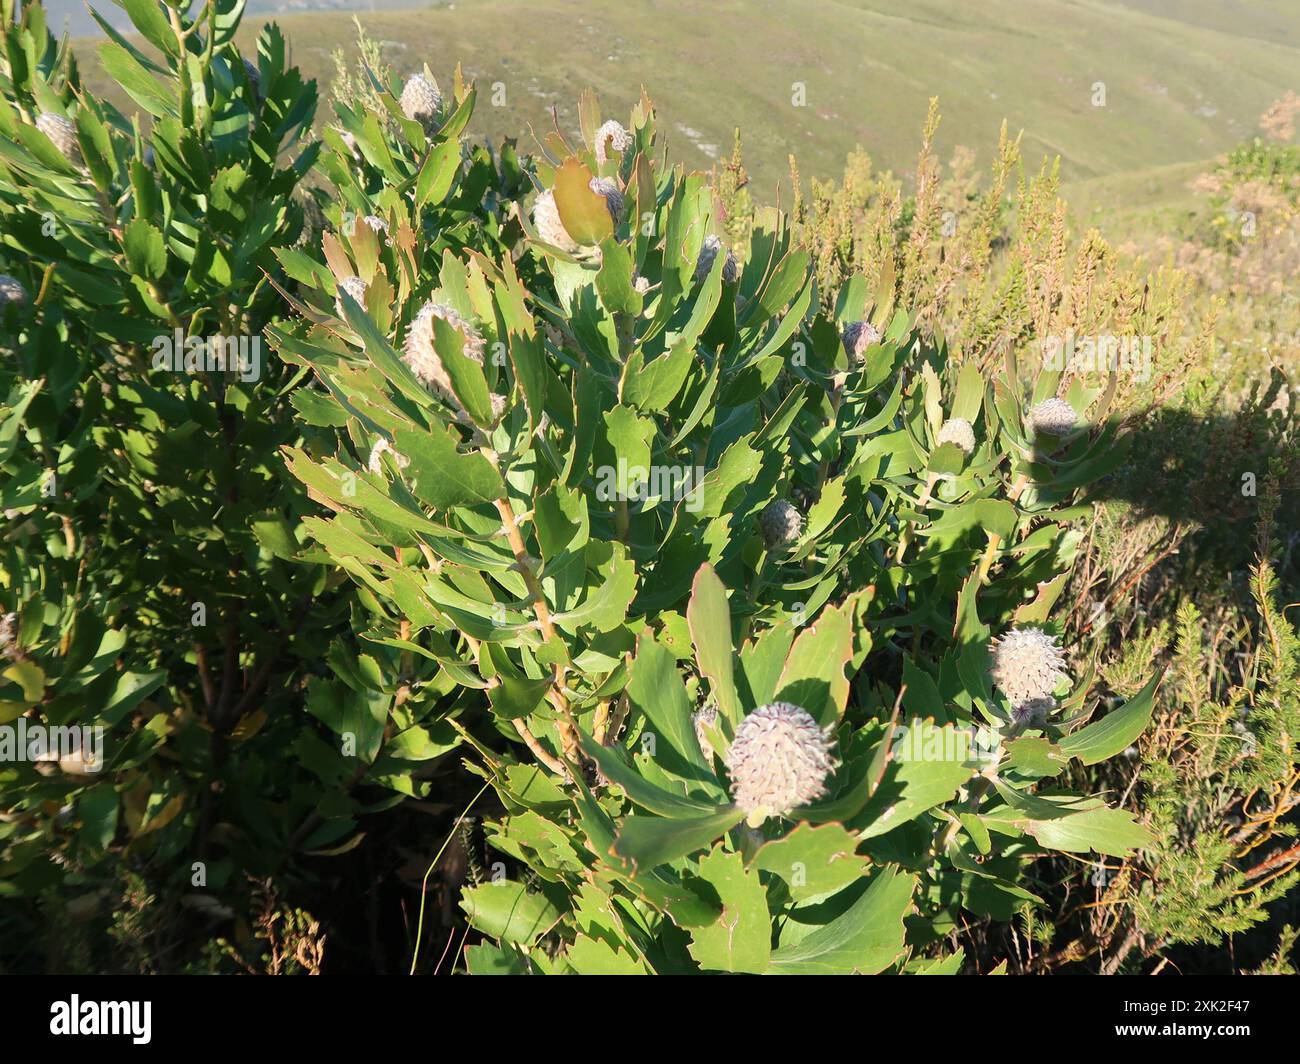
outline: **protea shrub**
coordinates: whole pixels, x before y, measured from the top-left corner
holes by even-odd
[[[468,140],[476,91],[459,73],[442,94],[428,73],[370,83],[389,123],[344,100],[308,149],[315,92],[287,64],[279,31],[263,30],[254,90],[280,122],[247,121],[247,97],[202,111],[243,63],[224,29],[209,50],[203,6],[180,17],[183,40],[154,48],[150,169],[132,119],[79,92],[67,60],[46,87],[78,120],[44,121],[45,136],[70,160],[75,145],[96,188],[75,233],[37,239],[40,205],[74,179],[28,160],[16,125],[31,106],[0,107],[0,130],[26,165],[0,168],[0,299],[25,306],[0,344],[0,467],[20,529],[1,542],[0,617],[14,616],[0,704],[109,728],[113,784],[0,773],[4,803],[21,811],[0,842],[2,893],[26,899],[23,934],[38,934],[41,897],[136,857],[168,904],[201,893],[204,913],[244,903],[247,877],[288,874],[375,843],[405,797],[457,810],[485,784],[496,794],[482,832],[509,876],[464,887],[460,909],[482,937],[460,961],[469,971],[926,971],[961,967],[953,937],[968,919],[1010,921],[1035,903],[1020,883],[1044,849],[1124,855],[1149,841],[1130,813],[1065,788],[1036,769],[1113,757],[1146,726],[1155,687],[1105,707],[1050,634],[1077,543],[1077,500],[1110,461],[1104,394],[1071,384],[1069,409],[1092,410],[1089,423],[1024,414],[1061,382],[1005,366],[987,376],[928,333],[896,291],[849,282],[827,302],[787,219],[775,214],[736,238],[705,175],[666,166],[649,97],[615,120],[587,93],[579,106],[582,139],[555,137],[536,159]],[[211,323],[267,342],[258,380],[140,358],[189,323]],[[237,128],[246,182],[195,190],[189,152],[218,173]],[[63,53],[24,16],[0,56]],[[306,241],[297,185],[318,178],[325,224]],[[992,764],[950,751],[978,727],[994,731]],[[38,850],[58,838],[64,854],[48,879],[31,872]],[[200,891],[189,882],[196,852],[224,877]],[[37,306],[10,275],[50,278]],[[1031,434],[1055,434],[1059,446],[1045,462]],[[53,827],[65,805],[77,813],[75,832]],[[435,966],[420,938],[411,966]],[[49,462],[63,491],[41,490]],[[162,31],[138,10],[144,40]]]

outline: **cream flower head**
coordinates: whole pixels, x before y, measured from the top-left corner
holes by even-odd
[[[942,426],[936,438],[938,444],[951,443],[958,447],[967,456],[973,452],[976,442],[972,426],[967,420],[960,418],[949,418]]]
[[[595,137],[594,153],[598,164],[603,166],[608,160],[608,152],[612,150],[619,153],[625,152],[632,143],[632,135],[618,122],[612,119],[605,122],[598,130]]]
[[[738,807],[747,813],[752,824],[768,816],[784,816],[796,808],[813,801],[826,793],[826,782],[836,764],[831,752],[833,741],[806,710],[791,703],[775,702],[758,707],[741,722],[724,759],[731,779],[731,794]]]
[[[1074,428],[1078,417],[1070,404],[1059,398],[1050,398],[1036,405],[1029,412],[1029,420],[1036,433],[1057,436],[1063,436]]]
[[[436,129],[442,104],[442,97],[436,85],[422,73],[415,73],[407,80],[400,96],[399,103],[404,115],[409,119],[420,122],[427,132]]]
[[[856,321],[847,323],[843,327],[841,333],[842,342],[852,358],[861,360],[870,346],[880,342],[881,335],[878,329],[868,321]]]
[[[364,311],[368,286],[360,277],[350,276],[339,280],[338,287],[340,293],[346,292]],[[336,309],[339,317],[347,320],[341,296],[336,296]]]
[[[991,646],[993,662],[990,672],[994,682],[1016,709],[1033,702],[1052,699],[1059,680],[1067,675],[1064,669],[1064,658],[1055,638],[1043,630],[1035,628],[1012,628]]]
[[[435,347],[435,320],[443,320],[460,334],[463,342],[462,353],[482,366],[484,359],[485,341],[481,333],[451,306],[430,300],[426,302],[410,325],[404,346],[403,359],[419,381],[459,409],[460,403],[452,388],[451,380]],[[503,401],[501,397],[493,396],[495,412]]]
[[[78,139],[75,123],[63,115],[42,111],[36,118],[36,126],[53,144],[60,153],[75,166],[83,167],[84,161]]]
[[[549,245],[571,254],[579,251],[579,245],[571,237],[563,226],[552,190],[544,190],[537,198],[534,204],[532,213],[533,223],[540,240]]]

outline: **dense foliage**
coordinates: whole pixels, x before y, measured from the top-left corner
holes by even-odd
[[[854,208],[753,209],[734,169],[720,180],[668,166],[644,94],[625,122],[580,102],[580,137],[555,131],[531,155],[469,142],[476,91],[460,74],[397,77],[366,63],[316,137],[316,97],[268,26],[250,56],[236,42],[241,2],[124,3],[140,38],[128,41],[106,24],[100,60],[144,114],[124,114],[80,91],[75,63],[38,6],[0,0],[0,725],[46,746],[13,746],[0,764],[0,939],[41,943],[54,965],[320,970],[319,922],[295,906],[407,806],[485,817],[487,870],[471,837],[458,907],[477,937],[460,962],[471,972],[907,972],[987,971],[1005,960],[961,937],[965,923],[1001,928],[1051,910],[1040,871],[1052,854],[1150,862],[1123,930],[1170,943],[1250,925],[1291,879],[1240,902],[1242,880],[1214,884],[1190,917],[1158,893],[1161,867],[1175,868],[1200,823],[1164,779],[1204,720],[1229,721],[1248,694],[1157,724],[1163,658],[1152,640],[1118,666],[1067,603],[1093,544],[1082,523],[1125,480],[1130,392],[1118,369],[1092,373],[1047,362],[1036,346],[1067,313],[1034,255],[1062,263],[1049,226],[1023,239],[1010,270],[989,269],[1014,152],[1007,140],[969,238],[961,289],[930,269],[928,241],[944,222],[937,200],[858,229],[877,192]],[[1216,794],[1265,791],[1295,777],[1296,638],[1274,604],[1274,574],[1265,560],[1253,588],[1270,635],[1267,692],[1244,717],[1257,753],[1247,764],[1215,749]],[[1148,741],[1141,803],[1126,807],[1103,765]],[[1194,692],[1196,612],[1180,612],[1176,677],[1164,690]],[[406,931],[418,968],[426,903]],[[82,922],[84,938],[52,930],[51,913]]]

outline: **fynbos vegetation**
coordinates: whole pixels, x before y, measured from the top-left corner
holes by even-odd
[[[1005,129],[990,180],[942,174],[928,117],[914,192],[855,154],[841,184],[814,186],[788,213],[750,199],[740,146],[714,176],[672,165],[651,97],[614,116],[584,92],[577,131],[546,131],[529,153],[472,139],[479,90],[459,69],[392,71],[365,39],[324,112],[271,25],[244,51],[240,2],[126,3],[136,36],[106,29],[98,60],[136,106],[129,114],[83,90],[72,52],[48,33],[42,7],[0,0],[0,502],[0,939],[13,969],[321,972],[338,950],[357,968],[537,973],[1138,971],[1262,923],[1294,884],[1300,643],[1281,606],[1294,574],[1284,516],[1297,465],[1289,383],[1253,363],[1219,373],[1214,325],[1226,305],[1193,271],[1148,270],[1091,234],[1074,241],[1051,167],[1027,177]],[[1268,240],[1295,240],[1295,150],[1271,141],[1234,153],[1216,175],[1205,254],[1241,260],[1261,252],[1224,229],[1246,185],[1269,188]],[[429,954],[432,927],[469,937],[448,962]],[[333,895],[370,905],[368,932],[342,916]],[[1219,518],[1257,524],[1252,545]]]

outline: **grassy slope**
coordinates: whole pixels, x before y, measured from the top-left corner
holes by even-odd
[[[677,158],[701,167],[729,151],[734,126],[744,130],[745,156],[760,199],[771,200],[787,174],[786,157],[795,152],[805,177],[837,174],[847,150],[861,143],[881,166],[909,170],[929,95],[939,95],[944,113],[939,150],[966,142],[987,163],[1002,119],[1023,132],[1027,160],[1060,154],[1065,179],[1086,204],[1131,206],[1130,195],[1183,198],[1180,166],[1209,158],[1249,134],[1260,111],[1288,88],[1300,88],[1300,5],[1291,0],[1226,0],[1236,13],[1248,6],[1259,18],[1223,13],[1221,0],[982,0],[978,4],[945,0],[459,0],[453,6],[360,15],[401,73],[427,62],[436,71],[450,71],[458,59],[479,82],[482,98],[473,128],[493,138],[547,127],[546,107],[557,104],[563,129],[576,127],[576,96],[586,84],[596,87],[608,112],[625,113],[641,84],[660,102]],[[330,52],[354,41],[350,14],[278,15],[299,64],[326,86],[331,73]],[[791,106],[791,83],[806,83],[808,106]],[[1106,83],[1106,107],[1091,106],[1092,85]],[[491,85],[504,85],[506,105],[490,106]]]

